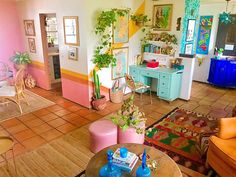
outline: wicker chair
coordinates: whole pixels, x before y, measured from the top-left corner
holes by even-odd
[[[24,99],[28,105],[29,105],[24,93],[25,88],[24,81],[24,69],[20,69],[16,74],[14,86],[2,86],[0,89],[0,96],[1,104],[8,103],[10,101],[14,102],[18,106],[21,113],[22,115],[22,110],[20,102],[21,99]]]

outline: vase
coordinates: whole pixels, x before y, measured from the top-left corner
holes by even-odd
[[[144,142],[144,135],[145,135],[144,133],[140,134],[137,133],[135,128],[130,127],[128,128],[124,131],[120,128],[118,128],[118,140],[119,144],[130,143],[143,144]],[[139,127],[145,128],[145,124],[144,123]]]
[[[21,69],[27,70],[26,69],[28,65],[29,64],[14,64],[14,67],[17,71]]]

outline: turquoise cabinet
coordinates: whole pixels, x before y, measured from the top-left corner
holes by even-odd
[[[157,96],[161,99],[169,101],[172,101],[179,97],[181,87],[182,79],[182,72],[184,71],[180,70],[167,68],[149,69],[145,67],[147,66],[141,66],[131,65],[129,68],[129,72],[135,81],[136,82],[141,82],[145,84],[150,86],[151,84],[152,79],[157,79]]]

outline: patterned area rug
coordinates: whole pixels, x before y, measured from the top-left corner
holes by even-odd
[[[23,113],[21,115],[18,107],[15,103],[11,102],[10,102],[6,105],[0,105],[0,121],[1,121],[16,117],[32,112],[55,104],[55,103],[40,96],[34,93],[27,90],[26,89],[25,94],[27,99],[29,103],[29,105],[28,106],[24,100],[21,101],[21,105]]]
[[[205,168],[205,158],[204,153],[208,143],[203,137],[205,137],[201,135],[207,135],[207,140],[210,135],[215,133],[218,131],[217,124],[217,120],[211,117],[206,116],[179,108],[176,108],[161,119],[157,122],[147,128],[145,140],[145,144],[148,145],[153,146],[169,155],[175,162],[181,165],[203,174],[208,174],[209,170]]]

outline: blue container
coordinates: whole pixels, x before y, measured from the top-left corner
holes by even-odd
[[[108,163],[101,168],[99,172],[99,177],[121,177],[122,175],[121,170],[117,167],[113,165],[112,161],[113,151],[109,150],[108,149],[107,154]]]
[[[142,158],[142,165],[139,166],[136,172],[136,177],[151,177],[151,171],[149,167],[147,167],[146,160],[146,150],[145,148]]]

